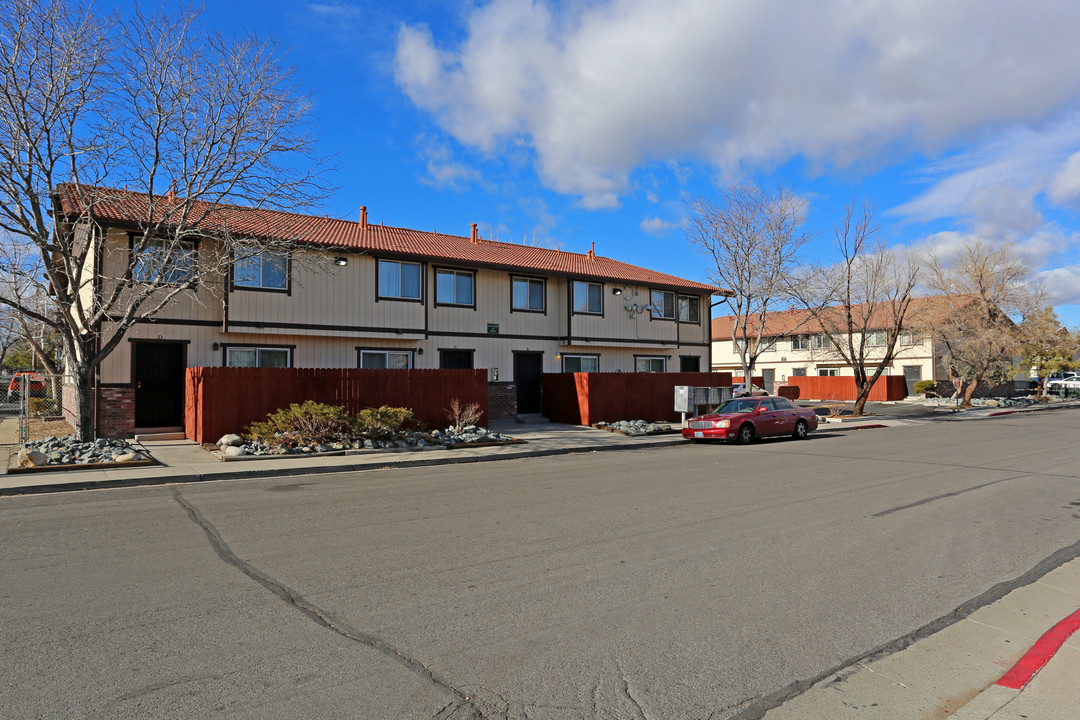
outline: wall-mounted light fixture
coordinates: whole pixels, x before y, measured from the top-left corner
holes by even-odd
[[[424,354],[424,350],[423,348],[419,348],[417,351],[418,356],[419,355],[423,355]]]
[[[555,358],[557,361],[562,359],[561,353],[557,353],[555,356]]]
[[[612,291],[612,295],[619,296],[623,294],[623,292],[622,288],[617,287],[613,287]]]
[[[333,258],[333,263],[337,266],[346,266],[348,263],[348,258],[341,256]]]
[[[493,381],[498,381],[499,379],[499,369],[497,368],[493,368]]]
[[[219,343],[216,342],[212,344],[212,347],[213,351],[217,351],[221,348],[220,347]]]

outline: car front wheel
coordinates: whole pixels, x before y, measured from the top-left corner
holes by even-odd
[[[749,423],[744,423],[739,429],[737,439],[739,444],[749,444],[754,441],[755,434],[754,427]]]
[[[806,420],[799,420],[796,425],[792,437],[795,439],[800,440],[805,439],[808,433],[808,426]]]

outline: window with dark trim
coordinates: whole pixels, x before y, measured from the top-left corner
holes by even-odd
[[[392,350],[360,350],[359,367],[363,369],[411,369],[413,364],[413,351],[405,350],[400,351]]]
[[[538,278],[519,277],[513,276],[512,281],[512,296],[511,309],[517,311],[542,312],[546,311],[546,280]]]
[[[566,373],[579,372],[599,372],[599,355],[564,354],[562,357],[562,372]]]
[[[178,240],[174,241],[149,239],[139,247],[140,241],[133,241],[132,250],[132,280],[141,283],[159,283],[169,285],[182,285],[192,281],[195,277],[197,261],[197,244],[193,241]]]
[[[807,335],[793,335],[791,338],[791,350],[809,350],[809,339]]]
[[[471,307],[475,305],[474,297],[475,273],[470,271],[443,269],[436,269],[436,305],[453,305]]]
[[[675,293],[670,291],[652,290],[650,294],[651,317],[655,319],[669,319],[673,320],[676,318],[675,299]]]
[[[233,266],[233,285],[238,288],[257,289],[287,290],[289,286],[289,263],[287,254],[271,250],[255,249],[238,249]]]
[[[417,300],[421,300],[421,267],[420,263],[388,260],[379,259],[378,264],[378,294],[379,298]]]
[[[635,356],[635,372],[665,372],[666,368],[666,358],[662,356]]]
[[[603,284],[583,281],[573,281],[573,311],[578,314],[603,314]]]
[[[677,304],[678,322],[700,324],[700,298],[696,296],[678,295]]]
[[[290,367],[291,353],[291,348],[259,347],[226,347],[226,367],[235,367],[285,368]]]

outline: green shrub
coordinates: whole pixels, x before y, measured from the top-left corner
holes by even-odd
[[[914,385],[914,393],[919,394],[933,390],[936,386],[936,382],[932,380],[919,380]]]
[[[268,415],[265,421],[251,423],[247,430],[249,437],[275,445],[295,446],[300,443],[327,443],[341,440],[351,435],[355,431],[356,421],[341,407],[318,403],[310,400],[300,404],[293,404]]]
[[[28,399],[28,408],[31,415],[48,415],[52,411],[55,404],[54,400],[50,398],[42,398],[32,397]]]
[[[356,419],[356,429],[362,434],[372,439],[387,439],[396,435],[404,424],[414,422],[413,412],[410,408],[382,406],[377,408],[366,408],[359,413]]]

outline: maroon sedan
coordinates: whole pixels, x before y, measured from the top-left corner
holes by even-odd
[[[731,400],[707,414],[690,418],[682,430],[683,437],[698,442],[709,440],[736,440],[742,444],[748,444],[757,437],[787,435],[797,439],[804,439],[809,432],[818,428],[818,419],[813,410],[801,407],[782,397],[770,396],[766,397],[745,397]]]

